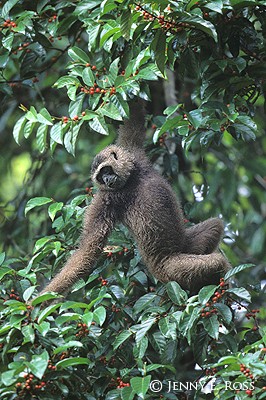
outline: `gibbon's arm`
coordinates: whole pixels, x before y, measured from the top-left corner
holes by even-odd
[[[114,219],[101,197],[96,195],[91,204],[85,212],[84,225],[78,249],[72,254],[63,268],[42,291],[41,294],[50,291],[59,293],[65,295],[70,289],[73,284],[79,279],[89,274],[98,258],[114,225]]]
[[[139,99],[130,102],[130,117],[124,121],[124,124],[119,126],[118,133],[117,145],[124,147],[130,150],[135,147],[142,148],[145,136],[145,110],[144,101]]]

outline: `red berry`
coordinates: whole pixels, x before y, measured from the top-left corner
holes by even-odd
[[[94,64],[91,68],[92,70],[96,70],[97,68]]]

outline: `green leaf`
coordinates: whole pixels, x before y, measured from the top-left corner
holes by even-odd
[[[222,317],[225,323],[229,325],[232,320],[232,314],[231,310],[227,305],[220,303],[216,303],[215,307],[218,311],[218,312]]]
[[[61,122],[58,123],[53,125],[50,131],[50,135],[51,139],[55,141],[56,143],[63,144],[63,127]]]
[[[23,345],[24,344],[29,342],[34,343],[35,337],[34,329],[33,329],[32,325],[27,325],[22,327],[21,331],[24,337]]]
[[[131,336],[132,336],[132,332],[130,331],[124,331],[120,333],[115,340],[113,344],[113,346],[114,350],[115,350]]]
[[[227,289],[226,293],[231,293],[242,299],[248,301],[246,302],[251,302],[251,294],[244,288],[233,288],[231,289]]]
[[[25,301],[26,302],[28,301],[34,292],[36,287],[37,286],[32,286],[28,288],[27,288],[23,294],[23,298]]]
[[[15,376],[16,371],[14,370],[9,370],[1,373],[1,380],[3,384],[6,388],[14,384],[17,380],[17,373]]]
[[[168,282],[166,285],[167,294],[174,304],[181,305],[182,305],[186,302],[188,298],[187,294],[181,287],[178,283],[173,281],[174,282]]]
[[[161,73],[164,75],[165,70],[166,56],[166,36],[163,30],[159,29],[156,33],[154,38],[151,44],[151,50],[153,50],[156,64]]]
[[[198,15],[192,15],[188,13],[184,12],[181,13],[180,16],[179,22],[183,22],[187,23],[204,32],[211,37],[217,42],[217,33],[215,27],[211,22],[204,19]]]
[[[122,12],[121,19],[121,27],[120,27],[122,35],[127,41],[130,39],[130,33],[132,22],[132,17],[130,8],[127,8],[126,10]]]
[[[40,110],[40,111],[37,115],[37,117],[38,121],[42,124],[49,125],[53,125],[53,121],[51,116],[47,109],[44,108]]]
[[[214,0],[216,1],[206,3],[204,6],[205,7],[211,10],[221,14],[223,13],[223,1],[221,0]]]
[[[3,47],[4,47],[8,50],[11,50],[12,48],[14,36],[14,35],[11,31],[11,33],[2,39],[2,43]]]
[[[68,349],[72,347],[80,348],[84,346],[83,345],[81,342],[77,341],[70,340],[70,341],[66,343],[62,346],[56,348],[53,353],[53,354],[57,355],[56,354],[63,352]]]
[[[91,363],[91,362],[88,358],[78,357],[75,357],[71,358],[67,358],[60,361],[56,364],[57,369],[63,369],[67,368],[71,366],[82,365],[90,365]]]
[[[90,58],[89,57],[81,48],[75,46],[68,50],[68,54],[70,58],[75,61],[79,61],[86,64],[90,62]]]
[[[85,84],[90,87],[93,87],[95,81],[95,77],[90,67],[85,67],[82,73],[82,78]]]
[[[108,74],[107,78],[110,85],[114,85],[114,83],[117,77],[119,69],[119,67],[118,65],[120,61],[119,58],[116,58],[111,64],[109,68]]]
[[[25,138],[28,139],[31,134],[35,126],[35,122],[29,121],[27,121],[26,125],[25,123],[24,131],[23,133]]]
[[[57,212],[61,210],[64,204],[63,202],[59,202],[58,204],[57,202],[52,204],[51,204],[48,209],[48,214],[52,221],[54,221],[55,216]]]
[[[145,336],[148,331],[156,321],[156,319],[155,318],[151,318],[146,320],[139,325],[134,325],[134,329],[136,330],[136,343],[139,343],[141,339]],[[132,329],[133,331],[133,326]]]
[[[122,121],[123,118],[122,117],[119,110],[118,109],[114,104],[110,102],[111,103],[106,103],[98,110],[99,114],[104,115],[114,120]]]
[[[25,125],[27,120],[26,119],[25,115],[24,115],[17,121],[13,129],[13,136],[17,144],[20,144],[20,140],[23,134],[24,125]]]
[[[227,280],[233,276],[244,270],[248,268],[254,267],[256,265],[252,264],[242,264],[238,266],[231,269],[225,274],[224,279]]]
[[[98,322],[100,326],[103,324],[106,318],[106,311],[104,307],[102,306],[98,307],[95,311],[94,309],[93,315],[93,319],[94,318],[96,322]]]
[[[49,357],[49,355],[47,351],[45,349],[41,354],[37,355],[33,355],[31,362],[25,362],[25,363],[31,371],[37,378],[42,379],[48,365]]]
[[[216,315],[213,315],[209,318],[204,318],[202,319],[203,323],[205,329],[212,338],[217,340],[219,336],[219,323],[218,319]]]
[[[0,255],[0,267],[2,265],[5,259],[5,252],[1,252]]]
[[[37,116],[38,114],[35,108],[36,107],[31,106],[29,112],[28,110],[26,114],[25,113],[25,117],[30,121],[33,122],[37,122],[38,120]]]
[[[208,302],[211,297],[215,292],[217,290],[217,286],[215,285],[210,285],[203,287],[200,291],[198,295],[199,301],[200,301],[202,305],[204,305]]]
[[[142,311],[148,307],[155,299],[159,300],[159,298],[156,294],[152,293],[148,293],[138,299],[136,303],[134,305],[133,309],[135,313],[138,313]],[[155,305],[158,304],[158,300],[157,303],[154,302]]]
[[[45,293],[37,297],[33,300],[31,304],[34,306],[35,306],[43,302],[54,299],[59,299],[57,298],[63,297],[61,295],[53,293]]]
[[[129,380],[132,388],[137,395],[142,399],[144,399],[147,392],[148,391],[151,379],[151,377],[152,376],[148,375],[143,378],[139,377],[135,377]]]
[[[32,209],[36,207],[40,207],[41,206],[52,202],[53,200],[52,198],[42,197],[37,197],[30,199],[26,204],[25,211],[25,215]]]
[[[62,76],[64,77],[60,77],[54,84],[55,87],[60,88],[67,86],[69,86],[73,85],[77,87],[81,86],[80,85],[80,81],[76,78],[71,76]]]
[[[51,314],[59,307],[60,307],[60,303],[56,304],[53,304],[49,306],[40,312],[38,319],[38,324],[40,324]]]
[[[96,117],[91,121],[89,121],[89,126],[95,131],[100,133],[104,135],[109,135],[108,127],[103,117]]]
[[[8,0],[8,2],[7,0],[3,6],[1,14],[2,18],[6,19],[8,17],[10,10],[20,1],[18,0]]]
[[[40,125],[37,131],[36,136],[36,142],[38,150],[42,153],[45,151],[46,147],[46,139],[47,135],[48,127],[47,125]]]

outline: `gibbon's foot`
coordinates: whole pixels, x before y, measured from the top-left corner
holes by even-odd
[[[183,289],[188,290],[192,293],[198,292],[203,286],[213,284],[218,284],[220,279],[231,267],[229,263],[222,254],[215,253],[204,255],[180,254],[173,256],[165,261],[164,265],[152,271],[157,278],[158,279],[163,282],[176,281]]]
[[[224,228],[222,220],[218,218],[210,218],[210,219],[195,225],[185,230],[185,237],[186,235],[185,246],[183,252],[191,254],[209,254],[216,250],[222,237],[224,232]]]

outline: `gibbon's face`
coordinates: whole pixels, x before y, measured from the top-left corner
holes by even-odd
[[[111,145],[106,148],[95,157],[92,165],[91,172],[91,176],[94,183],[98,186],[100,190],[115,191],[123,188],[127,182],[131,174],[135,167],[132,154],[127,150],[115,145]]]

